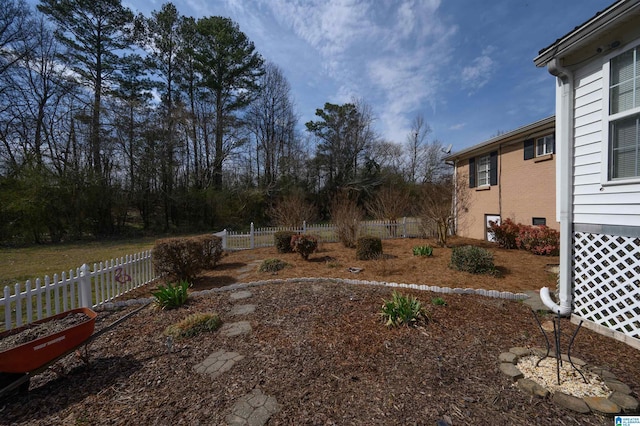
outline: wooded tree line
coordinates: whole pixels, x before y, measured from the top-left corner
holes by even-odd
[[[244,226],[251,221],[264,225],[276,219],[269,213],[280,200],[293,197],[315,205],[320,219],[328,218],[330,201],[339,193],[348,192],[362,207],[390,188],[416,197],[421,186],[447,181],[450,171],[442,161],[442,145],[429,139],[430,128],[421,116],[417,116],[406,142],[383,141],[374,131],[374,113],[363,99],[340,105],[328,103],[315,111],[317,119],[305,123],[306,131],[301,131],[290,85],[279,66],[264,59],[232,19],[216,16],[197,18],[182,16],[170,2],[148,16],[136,15],[118,0],[41,0],[34,11],[22,0],[5,0],[0,11],[0,241],[44,242],[93,236],[119,235],[134,231],[207,230]]]

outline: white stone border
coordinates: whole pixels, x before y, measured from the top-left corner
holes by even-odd
[[[271,284],[277,285],[291,283],[330,283],[360,285],[381,286],[395,288],[405,288],[423,291],[446,294],[468,294],[510,300],[524,300],[530,297],[523,293],[514,293],[506,291],[491,290],[467,288],[456,288],[389,282],[385,282],[335,278],[313,277],[303,277],[301,278],[275,279],[233,284],[227,286],[198,291],[188,294],[192,297],[201,297],[216,293],[266,285]],[[109,302],[101,305],[97,309],[109,310],[129,306],[146,304],[153,301],[153,298],[141,298],[122,301]]]

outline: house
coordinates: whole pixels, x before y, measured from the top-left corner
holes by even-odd
[[[540,290],[543,301],[561,315],[571,315],[573,321],[584,320],[586,326],[640,348],[640,3],[636,0],[619,0],[540,51],[534,62],[538,67],[545,67],[556,79],[556,101],[557,189],[559,196],[557,215],[561,225],[559,304],[549,298],[548,289]]]
[[[456,210],[456,234],[465,237],[492,240],[492,235],[489,231],[489,222],[509,218],[518,223],[533,225],[544,225],[559,230],[559,224],[556,219],[555,210],[556,199],[555,190],[555,117],[552,116],[498,136],[446,157],[445,161],[453,164],[456,181],[459,186],[456,192],[458,206]]]

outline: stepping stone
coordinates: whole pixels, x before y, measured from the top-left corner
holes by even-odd
[[[243,291],[240,291],[231,293],[230,298],[232,300],[239,300],[249,298],[253,295],[252,294],[250,291],[245,291],[247,290]]]
[[[245,358],[237,352],[229,352],[221,350],[212,354],[201,363],[194,366],[195,371],[202,374],[208,374],[215,378],[221,374],[231,369],[235,363]]]
[[[230,414],[226,418],[228,426],[262,426],[266,424],[270,417],[280,411],[281,407],[277,402],[275,398],[271,396],[265,395],[258,389],[254,389],[248,394],[240,398],[234,405]]]
[[[231,310],[230,315],[245,315],[253,313],[255,310],[256,305],[247,304],[245,305],[235,305]]]
[[[247,321],[241,321],[239,322],[229,323],[225,323],[220,330],[221,334],[230,337],[251,333],[252,329],[251,324]]]
[[[515,354],[511,352],[504,352],[499,355],[499,361],[514,364],[516,364],[518,360],[518,356]]]
[[[514,382],[524,377],[520,370],[513,364],[509,362],[501,362],[499,367],[501,372],[510,377]]]

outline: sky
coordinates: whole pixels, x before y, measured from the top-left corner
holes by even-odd
[[[405,143],[410,132],[412,120],[420,113],[432,130],[428,140],[438,140],[445,146],[452,145],[454,152],[487,140],[500,132],[509,131],[555,114],[555,79],[543,68],[536,68],[532,61],[537,53],[611,4],[612,0],[217,0],[174,0],[182,15],[195,17],[225,16],[235,21],[265,59],[278,65],[290,83],[302,130],[305,122],[316,119],[315,111],[327,102],[342,104],[359,98],[371,106],[375,117],[375,128],[380,137],[391,142]],[[147,16],[159,9],[166,0],[123,0],[124,5]]]

